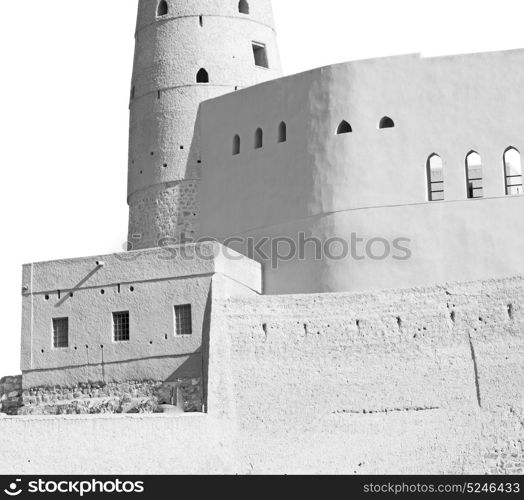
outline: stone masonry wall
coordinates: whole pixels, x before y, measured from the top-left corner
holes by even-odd
[[[214,306],[211,335],[209,412],[223,412],[237,424],[235,445],[246,471],[302,473],[310,472],[371,473],[523,473],[524,452],[524,277],[511,279],[369,293],[308,295],[231,299]]]
[[[199,180],[172,182],[164,186],[156,186],[132,195],[129,201],[129,235],[128,239],[131,249],[137,249],[162,246],[179,243],[183,240],[188,241],[194,240],[199,230],[199,205],[198,194]]]
[[[202,386],[200,377],[194,379],[181,379],[173,382],[151,381],[132,381],[125,383],[84,383],[71,387],[39,387],[24,391],[21,396],[15,415],[69,415],[109,413],[113,414],[128,413],[164,413],[163,405],[174,406],[178,407],[181,412],[202,412]]]
[[[21,403],[22,391],[22,375],[17,376],[8,376],[0,379],[0,413],[15,414]]]

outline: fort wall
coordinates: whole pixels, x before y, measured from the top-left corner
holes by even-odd
[[[221,413],[237,424],[233,447],[245,461],[243,472],[340,473],[483,473],[496,471],[521,473],[524,456],[523,370],[524,340],[524,279],[520,277],[506,280],[451,284],[444,286],[368,293],[262,297],[256,300],[233,299],[214,305],[211,335],[209,414]]]
[[[356,252],[361,256],[368,241],[380,238],[390,245],[398,238],[409,239],[410,258],[398,259],[384,251],[384,241],[376,241],[372,254],[377,258],[320,259],[310,244],[303,259],[288,259],[277,268],[267,265],[263,268],[266,294],[338,292],[427,285],[456,280],[464,281],[508,277],[523,270],[522,223],[523,197],[506,195],[504,153],[511,147],[523,152],[524,119],[520,111],[524,105],[524,95],[515,90],[522,75],[524,50],[513,51],[433,58],[412,55],[353,62],[322,68],[265,83],[202,103],[200,119],[203,161],[208,162],[201,186],[201,235],[222,240],[233,237],[261,239],[285,237],[298,244],[300,235],[325,242],[334,237],[349,240],[352,233],[363,240]],[[436,153],[443,160],[443,201],[429,201],[427,160]],[[470,186],[466,176],[466,156],[474,150],[482,156],[482,174],[482,198],[468,199]],[[343,120],[352,128],[350,133],[336,134]],[[264,132],[261,148],[254,147],[257,130]],[[395,127],[380,128],[383,117],[390,117]],[[279,136],[281,123],[286,123],[285,141]],[[239,154],[235,154],[234,142],[237,135],[240,141]],[[239,252],[246,253],[247,245],[234,245]],[[253,255],[259,262],[269,263],[263,256]]]
[[[193,416],[145,415],[137,416],[21,417],[0,419],[0,473],[224,473],[348,473],[353,474],[522,473],[524,457],[523,357],[524,345],[524,277],[365,293],[227,298],[218,291],[211,308],[209,342],[206,348],[207,413]],[[126,455],[114,442],[115,433],[126,436]]]

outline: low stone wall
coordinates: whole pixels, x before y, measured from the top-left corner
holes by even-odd
[[[6,413],[10,415],[18,413],[17,411],[21,404],[22,394],[22,375],[17,376],[8,376],[0,379],[0,413]]]
[[[132,381],[124,383],[83,383],[70,387],[40,387],[23,391],[17,413],[19,415],[57,415],[143,413],[160,413],[164,411],[163,405],[175,406],[182,412],[202,412],[202,386],[200,377],[193,379],[181,379],[173,382],[151,381]]]

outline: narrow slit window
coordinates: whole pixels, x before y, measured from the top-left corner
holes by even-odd
[[[209,83],[209,75],[207,71],[203,68],[202,68],[198,71],[197,76],[196,80],[197,82],[198,83]]]
[[[475,199],[483,197],[483,175],[482,162],[480,154],[472,150],[466,157],[466,170],[467,192],[468,199]]]
[[[131,93],[130,96],[131,100],[134,100],[135,98],[135,86],[133,85],[131,89]]]
[[[241,144],[240,136],[239,135],[235,135],[233,141],[233,154],[234,156],[240,154]]]
[[[117,312],[113,313],[113,337],[115,342],[122,342],[130,340],[130,327],[129,314],[128,310],[123,312]]]
[[[183,336],[192,335],[192,314],[191,305],[180,305],[175,307],[175,327],[177,336]]]
[[[261,149],[263,146],[263,130],[260,128],[258,128],[255,133],[255,149]]]
[[[239,12],[243,14],[249,14],[250,12],[249,8],[249,4],[247,0],[240,0],[238,8]]]
[[[345,120],[343,120],[339,125],[337,129],[336,134],[339,135],[350,133],[352,133],[352,128],[350,124]]]
[[[438,154],[433,154],[428,158],[426,168],[427,172],[428,194],[428,201],[443,201],[445,198],[444,184],[443,167],[443,163],[441,158]]]
[[[268,58],[266,45],[258,42],[253,42],[252,45],[254,55],[255,65],[259,67],[269,68]]]
[[[393,128],[395,127],[395,123],[394,122],[390,117],[386,116],[385,116],[380,120],[379,125],[379,129],[384,129]]]
[[[157,16],[160,17],[164,16],[168,14],[168,6],[167,1],[163,0],[161,0],[158,5],[157,10]]]
[[[521,195],[523,191],[522,176],[522,171],[521,154],[517,149],[510,147],[505,151],[504,156],[505,177],[506,195],[510,196]]]
[[[278,141],[279,143],[283,143],[287,141],[287,126],[285,122],[281,122],[279,126],[278,133]]]
[[[199,23],[200,27],[203,27],[204,23],[203,17],[201,14],[199,17]]]
[[[54,318],[53,321],[53,348],[67,348],[69,344],[68,340],[69,336],[69,323],[68,318]]]

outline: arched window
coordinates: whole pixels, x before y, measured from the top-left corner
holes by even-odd
[[[198,71],[197,76],[196,80],[197,82],[198,83],[209,83],[209,75],[207,71],[203,68],[202,68]]]
[[[482,162],[480,154],[472,150],[466,157],[466,168],[467,190],[467,197],[470,199],[483,198],[483,181]]]
[[[160,17],[164,16],[168,14],[168,5],[166,0],[161,0],[158,5],[157,10],[157,16]]]
[[[240,137],[239,135],[235,135],[233,141],[233,155],[239,155],[240,153],[240,146],[241,144]]]
[[[283,143],[287,141],[287,126],[285,122],[281,122],[279,126],[278,133],[278,141],[279,143]]]
[[[385,116],[380,120],[379,125],[379,129],[395,128],[395,124],[394,122],[390,117],[386,116]]]
[[[523,191],[522,180],[522,171],[521,154],[517,149],[510,147],[505,151],[504,156],[505,177],[506,193],[508,195],[521,195]]]
[[[261,149],[263,146],[263,130],[260,128],[258,128],[255,133],[255,149]]]
[[[428,201],[443,201],[445,198],[444,188],[443,165],[441,157],[436,154],[431,154],[427,161],[426,170],[428,189]]]
[[[249,14],[249,4],[247,0],[240,0],[238,8],[240,13],[245,14]]]
[[[350,124],[345,120],[343,120],[339,125],[337,129],[336,134],[339,135],[350,133],[352,132],[352,128]]]

